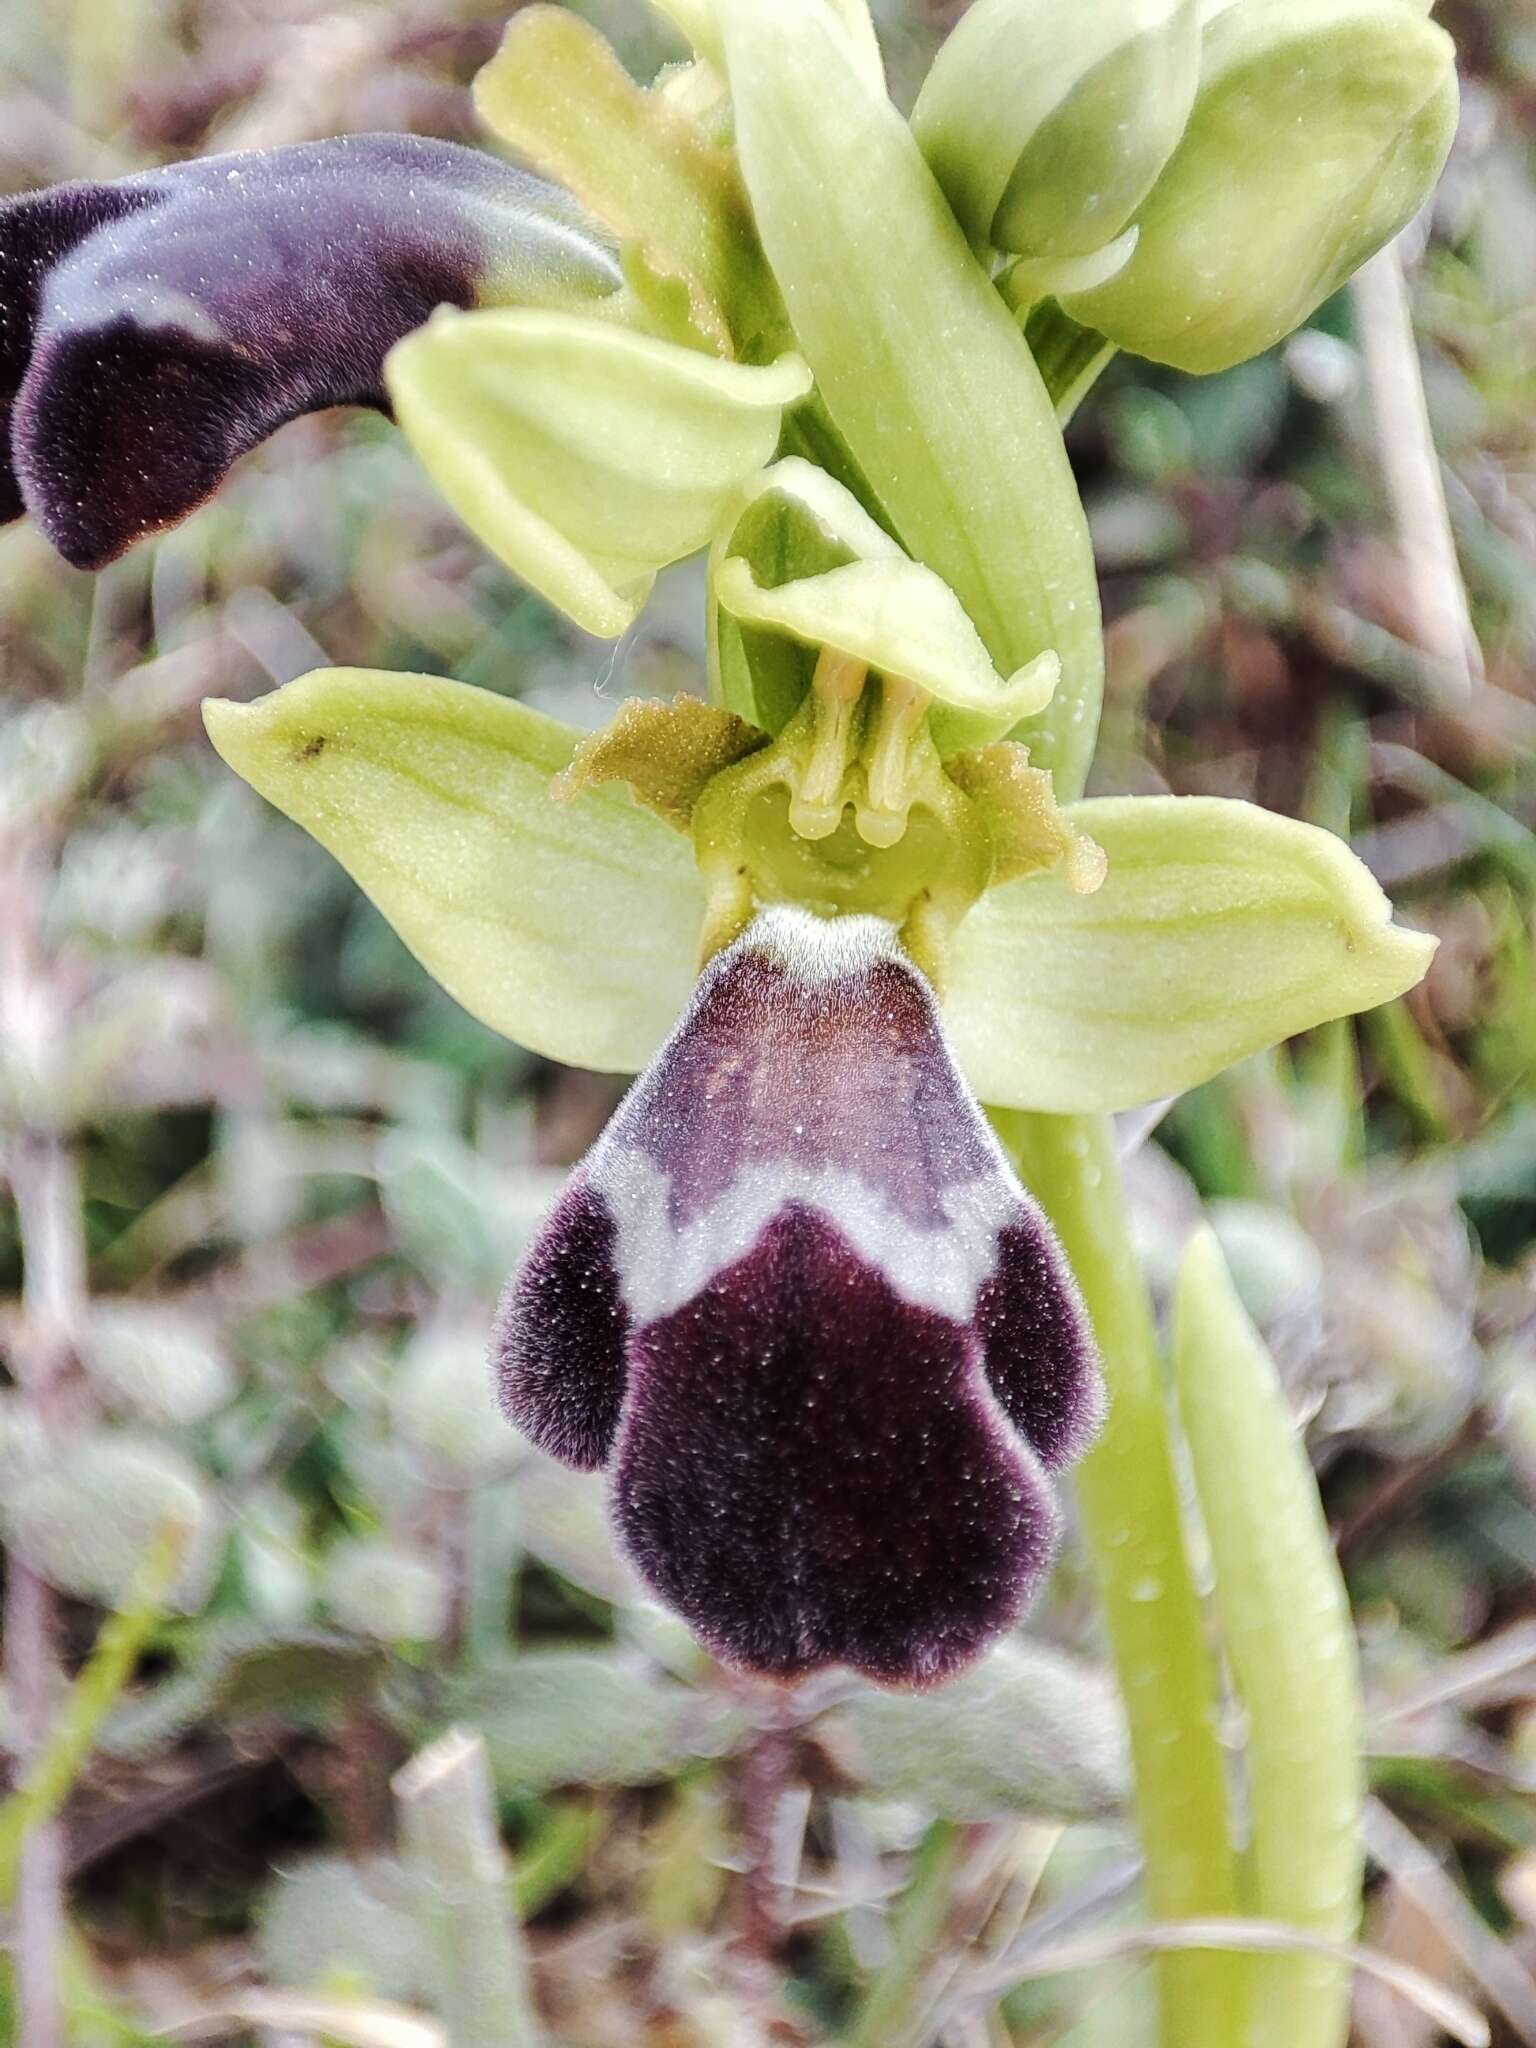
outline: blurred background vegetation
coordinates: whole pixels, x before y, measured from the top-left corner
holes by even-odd
[[[144,1599],[146,1552],[168,1514],[191,1533],[163,1603],[128,1624],[126,1687],[96,1665],[100,1739],[32,1853],[59,1881],[15,1923],[17,1970],[41,1969],[54,1896],[68,1896],[62,1975],[70,2044],[125,2043],[195,2020],[211,2039],[467,2048],[526,2037],[465,1999],[470,1938],[486,1935],[481,1985],[530,1967],[546,2026],[570,2043],[1139,2044],[1151,2038],[1151,1979],[1135,1961],[1046,1975],[1065,1948],[1134,1914],[1135,1844],[1091,1584],[1073,1543],[1026,1633],[953,1688],[914,1702],[832,1678],[777,1711],[711,1664],[639,1593],[605,1535],[600,1484],[538,1457],[494,1417],[482,1360],[489,1307],[538,1214],[617,1100],[617,1084],[526,1057],[457,1011],[325,854],[224,772],[200,735],[200,698],[254,695],[324,662],[447,673],[595,726],[626,696],[702,687],[701,576],[685,564],[617,648],[586,640],[513,582],[453,522],[386,421],[332,414],[288,427],[194,521],[93,579],[64,568],[27,524],[0,529],[0,1139],[12,1200],[0,1199],[0,1520],[8,1581],[0,1733],[14,1786],[57,1718],[44,1609],[75,1674],[115,1608]],[[1410,999],[1228,1074],[1125,1137],[1147,1263],[1162,1286],[1202,1198],[1306,1422],[1357,1615],[1369,1701],[1369,1943],[1458,1987],[1506,2042],[1536,2043],[1536,397],[1536,4],[1459,0],[1441,10],[1465,59],[1464,131],[1430,219],[1283,350],[1208,382],[1117,363],[1072,430],[1103,576],[1111,680],[1096,788],[1239,794],[1345,832],[1440,955]],[[465,84],[499,39],[506,0],[6,0],[0,16],[0,192],[202,152],[389,127],[474,139]],[[1405,273],[1451,524],[1482,657],[1470,656],[1422,468],[1396,281]],[[897,92],[909,94],[955,9],[891,0],[880,9]],[[1415,2005],[1365,1982],[1355,2012],[1361,2048],[1424,2048],[1445,2036]],[[642,76],[674,53],[636,0],[587,7]],[[0,1814],[0,1895],[14,1874],[14,1806]],[[485,1744],[439,1747],[395,1785],[401,1766],[456,1726]],[[463,1912],[445,1925],[438,1904],[462,1854]],[[431,1816],[443,1787],[461,1808],[447,1842]]]

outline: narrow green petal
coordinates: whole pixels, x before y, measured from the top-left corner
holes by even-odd
[[[905,123],[885,95],[872,93],[821,0],[720,0],[741,160],[761,237],[830,415],[902,545],[952,587],[1003,675],[1053,648],[1061,658],[1063,683],[1048,711],[1023,734],[1070,794],[1078,787],[1093,745],[1102,671],[1097,595],[1087,529],[1049,396],[1021,334],[969,247]]]
[[[523,158],[578,197],[623,243],[639,247],[650,270],[684,285],[695,326],[722,355],[735,352],[730,314],[752,321],[761,286],[761,262],[735,163],[666,93],[642,88],[627,74],[610,44],[594,26],[564,7],[536,4],[515,13],[498,52],[474,79],[475,107],[488,127]],[[707,6],[682,9],[706,18]]]
[[[913,681],[942,705],[968,715],[960,723],[970,738],[945,734],[956,745],[984,745],[1048,703],[1060,670],[1054,654],[1046,653],[1005,683],[997,673],[980,638],[952,591],[930,569],[906,559],[858,561],[769,589],[757,585],[745,560],[726,560],[716,576],[716,593],[723,607],[743,622],[780,629],[810,647],[829,647],[858,659],[880,673]]]
[[[758,584],[773,588],[859,560],[904,561],[909,558],[843,485],[814,463],[790,456],[747,481],[737,514],[723,526],[712,548],[709,584],[710,694],[717,702],[770,733],[780,732],[809,691],[817,654],[778,633],[745,625],[720,605],[717,580],[726,560],[740,556]]]
[[[1327,1020],[1357,1012],[1399,995],[1422,978],[1435,941],[1392,924],[1390,903],[1363,865],[1333,835],[1234,800],[1211,798],[1112,798],[1072,804],[1066,817],[1108,855],[1107,880],[1094,894],[1077,895],[1056,873],[1008,883],[986,894],[955,933],[945,1009],[957,1054],[980,1098],[1001,1106],[1062,1112],[1114,1110],[1168,1096],[1197,1085],[1236,1060]]]
[[[251,705],[212,700],[203,707],[211,740],[229,766],[328,849],[367,893],[431,974],[479,1020],[536,1052],[603,1071],[637,1071],[663,1040],[692,991],[703,908],[702,886],[687,842],[618,788],[588,789],[564,803],[548,795],[549,779],[569,764],[579,737],[560,724],[492,693],[432,677],[351,669],[314,671]]]
[[[810,373],[796,356],[762,368],[736,364],[584,317],[500,309],[465,313],[445,309],[390,353],[385,376],[400,424],[438,487],[472,531],[534,587],[591,633],[614,638],[632,622],[656,570],[709,542],[743,481],[772,457],[783,408],[807,394]]]
[[[1215,1605],[1245,1725],[1250,1833],[1247,1910],[1336,1944],[1354,1939],[1359,1916],[1361,1772],[1359,1674],[1349,1606],[1308,1457],[1267,1351],[1237,1297],[1214,1235],[1205,1229],[1190,1244],[1177,1292],[1174,1353],[1179,1403],[1213,1562]],[[1337,1955],[1267,1954],[1250,1958],[1255,1984],[1252,2048],[1338,2048],[1348,2031],[1351,1967]]]

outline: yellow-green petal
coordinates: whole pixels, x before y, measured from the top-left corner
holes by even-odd
[[[250,705],[214,700],[203,707],[210,738],[228,765],[336,856],[427,969],[466,1009],[493,1029],[541,1054],[604,1071],[637,1071],[661,1043],[692,992],[703,907],[702,885],[687,842],[616,786],[584,790],[565,803],[549,796],[549,779],[568,765],[580,736],[557,722],[490,692],[433,677],[350,669],[317,670]]]
[[[757,584],[746,561],[733,557],[722,564],[714,580],[717,598],[726,611],[747,624],[782,631],[808,647],[836,649],[884,675],[911,680],[955,716],[934,719],[941,751],[986,744],[1048,704],[1061,670],[1053,652],[1044,653],[1005,682],[996,671],[975,628],[952,591],[932,570],[904,558],[854,561],[818,575],[799,578],[770,589]]]
[[[1179,1403],[1214,1572],[1214,1603],[1244,1720],[1249,1830],[1244,1910],[1335,1944],[1353,1940],[1360,1915],[1362,1778],[1357,1650],[1348,1602],[1309,1459],[1267,1351],[1238,1299],[1216,1239],[1205,1229],[1190,1244],[1177,1290],[1174,1354]],[[1250,1959],[1255,1991],[1249,2041],[1253,2048],[1340,2048],[1348,2032],[1351,1966],[1337,1954],[1260,1954]]]
[[[445,308],[390,353],[385,376],[398,420],[432,478],[467,526],[524,579],[591,633],[614,638],[631,624],[657,570],[707,544],[744,481],[771,458],[783,410],[810,390],[810,373],[796,356],[762,367],[734,363],[581,316],[497,309],[464,313]]]
[[[476,109],[492,132],[545,175],[575,194],[655,276],[678,281],[685,291],[694,328],[721,355],[736,353],[733,323],[755,330],[762,290],[761,263],[735,161],[667,92],[639,87],[598,29],[565,7],[537,3],[515,12],[499,49],[473,82]]]
[[[1091,755],[1102,671],[1097,593],[1086,525],[1049,396],[1022,336],[972,252],[906,124],[884,94],[871,91],[821,0],[719,0],[741,160],[761,237],[830,417],[905,549],[950,584],[1004,675],[1053,649],[1062,662],[1062,685],[1047,713],[1022,735],[1072,794]]]
[[[1404,992],[1421,978],[1435,949],[1433,939],[1392,924],[1390,902],[1363,865],[1333,835],[1234,800],[1211,798],[1111,798],[1071,804],[1066,818],[1103,848],[1109,866],[1102,888],[1080,896],[1056,873],[1006,883],[986,894],[955,932],[945,993],[946,1015],[956,1053],[979,1097],[998,1106],[1059,1112],[1117,1110],[1192,1088],[1239,1059],[1325,1021],[1364,1010]]]

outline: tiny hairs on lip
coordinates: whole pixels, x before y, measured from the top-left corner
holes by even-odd
[[[932,1683],[968,1662],[1020,1614],[1051,1560],[1058,1517],[1045,1474],[1078,1456],[1099,1426],[1103,1397],[1087,1318],[1051,1228],[1012,1172],[948,1051],[933,994],[883,921],[775,908],[708,967],[682,1024],[633,1088],[538,1236],[500,1308],[494,1352],[504,1410],[539,1446],[572,1464],[609,1466],[616,1533],[644,1578],[726,1662],[783,1679],[841,1662],[892,1685]]]
[[[389,349],[444,303],[468,309],[487,297],[536,304],[592,299],[616,288],[617,263],[567,193],[482,152],[417,136],[358,135],[196,160],[107,183],[67,183],[0,204],[0,457],[0,520],[28,513],[75,567],[100,568],[142,537],[183,519],[215,491],[235,461],[290,419],[320,408],[353,403],[388,410],[382,368]]]

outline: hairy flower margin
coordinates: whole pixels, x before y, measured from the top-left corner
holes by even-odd
[[[844,1661],[889,1684],[935,1681],[1013,1621],[1048,1564],[1057,1517],[1045,1476],[1085,1448],[1101,1406],[1091,1333],[1059,1248],[976,1107],[1099,1112],[1169,1096],[1283,1036],[1398,995],[1430,956],[1338,841],[1242,804],[1202,798],[1072,801],[1092,749],[1102,662],[1091,552],[1047,383],[1026,340],[1044,303],[1101,358],[1115,342],[1200,369],[1239,359],[1289,330],[1417,205],[1440,166],[1455,98],[1446,42],[1406,0],[1284,0],[1113,0],[1076,28],[1034,0],[980,0],[941,58],[909,128],[888,101],[862,0],[675,0],[700,59],[640,89],[589,25],[555,7],[523,9],[476,90],[482,113],[542,177],[443,144],[365,136],[49,191],[0,206],[0,397],[10,454],[0,512],[29,510],[71,560],[95,565],[200,503],[241,453],[296,412],[348,401],[392,409],[446,496],[487,545],[588,631],[621,633],[665,564],[708,548],[712,704],[632,705],[589,742],[501,697],[440,679],[322,670],[251,706],[209,704],[208,729],[225,760],[335,853],[448,990],[492,1027],[557,1058],[642,1076],[544,1228],[500,1312],[495,1353],[508,1413],[557,1457],[610,1468],[616,1533],[647,1580],[727,1660],[782,1679]],[[1347,192],[1295,165],[1297,59],[1328,84],[1304,113],[1354,181]],[[1271,186],[1283,170],[1297,201],[1275,246]],[[1113,157],[1119,181],[1067,171]]]

